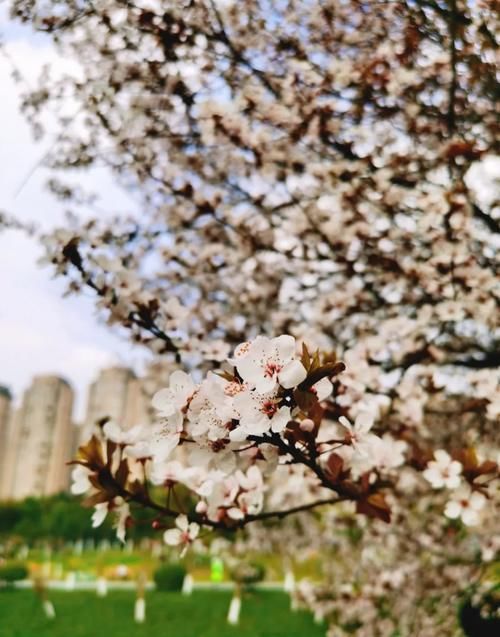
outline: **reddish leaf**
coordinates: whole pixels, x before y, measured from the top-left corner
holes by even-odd
[[[308,414],[315,424],[314,434],[316,434],[323,419],[324,414],[325,410],[322,407],[318,400],[316,399],[309,411]]]
[[[117,444],[111,440],[107,440],[106,443],[106,447],[107,465],[110,469],[113,458],[114,451],[117,449]]]
[[[234,382],[236,379],[236,377],[228,372],[229,371],[222,370],[218,370],[214,372],[214,373],[219,376],[225,380],[229,382]]]
[[[294,392],[294,398],[296,403],[300,409],[307,413],[311,410],[318,401],[316,396],[313,392],[306,390],[296,389]]]
[[[341,361],[333,363],[328,363],[314,368],[314,359],[311,368],[311,370],[307,377],[299,386],[299,390],[307,390],[324,377],[330,378],[337,375],[345,370],[345,364]],[[319,364],[319,357],[318,362]]]
[[[79,447],[77,454],[77,461],[82,461],[90,468],[94,470],[99,470],[105,465],[102,453],[102,444],[94,434],[86,444]]]
[[[482,475],[491,473],[495,473],[497,472],[499,468],[497,464],[493,461],[489,460],[485,460],[478,468],[477,471],[479,475]]]
[[[302,345],[302,352],[301,361],[304,367],[308,372],[310,368],[310,363],[311,361],[309,352],[304,342]]]
[[[123,459],[120,463],[119,467],[115,475],[115,479],[120,487],[124,487],[127,481],[129,474],[129,469],[127,459]]]
[[[103,492],[99,492],[90,496],[86,498],[81,502],[84,507],[93,507],[98,504],[109,501],[109,497],[107,493]]]
[[[464,473],[473,471],[477,469],[478,465],[478,461],[476,453],[474,447],[470,447],[460,450],[458,453],[454,454],[457,460],[459,460],[462,464],[464,469]]]
[[[379,519],[387,523],[389,523],[391,519],[391,513],[389,505],[386,503],[384,495],[381,493],[374,493],[367,497],[358,501],[356,507],[357,512],[364,514],[370,518]]]
[[[336,482],[341,474],[343,469],[344,461],[338,454],[332,453],[329,457],[327,463],[327,471],[329,479],[333,482]]]

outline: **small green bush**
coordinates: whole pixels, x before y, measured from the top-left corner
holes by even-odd
[[[265,568],[262,564],[255,562],[240,562],[231,572],[231,578],[236,582],[245,586],[249,586],[262,581],[265,576]]]
[[[180,564],[161,565],[154,573],[153,577],[158,591],[181,591],[186,571],[185,567]]]
[[[24,564],[17,562],[11,562],[0,566],[0,581],[7,582],[5,583],[11,584],[16,581],[23,580],[27,578],[29,573],[28,569]]]

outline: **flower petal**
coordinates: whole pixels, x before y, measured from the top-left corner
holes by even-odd
[[[181,370],[176,370],[169,376],[169,385],[172,390],[177,393],[188,392],[195,390],[195,384],[190,375],[185,372]]]
[[[198,536],[200,527],[197,523],[193,522],[191,522],[188,527],[188,533],[191,540],[193,540]]]
[[[455,519],[459,518],[461,514],[462,510],[462,508],[458,502],[453,501],[449,501],[446,506],[445,509],[445,514],[448,518]]]
[[[244,518],[245,517],[244,513],[237,507],[233,507],[227,510],[227,514],[231,519],[236,520],[240,520]]]
[[[296,360],[291,360],[280,372],[278,378],[281,385],[286,389],[298,386],[307,376],[306,370],[300,361]]]
[[[121,442],[123,432],[117,423],[113,421],[109,421],[103,426],[103,431],[106,437],[110,440],[117,443]]]
[[[362,433],[366,433],[373,427],[374,421],[373,415],[367,412],[360,412],[356,418],[355,424],[355,428],[358,432]]]
[[[437,462],[440,466],[447,466],[450,464],[451,458],[448,453],[444,450],[443,449],[439,449],[434,452],[434,456]]]
[[[104,521],[107,515],[108,511],[108,502],[104,503],[100,503],[95,506],[94,512],[92,516],[92,527],[95,528],[100,526]]]
[[[340,416],[342,417],[339,417],[339,423],[345,428],[351,432],[353,431],[353,427],[349,420],[344,416]]]
[[[295,342],[295,338],[290,335],[282,335],[273,339],[272,340],[272,345],[276,348],[279,358],[283,361],[288,361],[294,356],[296,347]]]
[[[164,532],[163,538],[166,544],[173,546],[180,544],[182,535],[181,530],[173,528],[168,530]]]
[[[316,393],[317,397],[320,402],[324,400],[329,397],[333,390],[333,385],[328,378],[323,378],[315,384],[312,388]]]
[[[174,404],[172,392],[169,388],[164,388],[155,393],[152,399],[152,406],[166,415],[169,415],[174,413],[176,409]]]
[[[281,432],[286,426],[290,419],[290,408],[283,405],[273,417],[272,420],[271,428],[273,432]]]
[[[188,530],[188,519],[186,515],[182,514],[183,515],[179,515],[176,519],[176,525],[180,530],[184,532]]]

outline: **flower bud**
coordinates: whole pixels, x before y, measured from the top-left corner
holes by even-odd
[[[309,418],[303,419],[300,424],[300,428],[302,431],[309,432],[313,431],[315,425],[312,419]]]
[[[203,501],[199,501],[196,506],[195,509],[197,513],[202,515],[206,513],[208,508],[206,502]]]

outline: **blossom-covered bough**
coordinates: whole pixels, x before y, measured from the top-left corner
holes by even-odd
[[[292,3],[196,1],[110,0],[96,2],[11,0],[12,16],[51,36],[62,54],[79,66],[76,75],[44,80],[39,89],[24,94],[23,109],[37,131],[42,132],[45,109],[63,114],[48,162],[58,174],[49,182],[53,192],[75,211],[85,211],[85,223],[75,215],[67,224],[44,237],[48,261],[67,282],[70,295],[92,289],[100,312],[110,325],[125,327],[132,340],[193,367],[220,363],[237,344],[258,335],[289,333],[320,350],[333,350],[345,361],[360,392],[388,395],[403,424],[419,424],[435,389],[469,396],[472,408],[494,421],[500,415],[498,381],[491,371],[499,364],[497,251],[499,231],[497,193],[487,173],[495,170],[498,141],[494,100],[496,81],[495,49],[496,15],[490,2],[407,0],[372,2],[344,0]],[[70,180],[74,171],[107,165],[140,201],[141,214],[89,218],[94,200]]]
[[[76,75],[45,80],[39,89],[25,95],[23,109],[38,131],[43,130],[45,105],[54,113],[61,106],[60,135],[55,139],[49,163],[60,172],[106,165],[140,198],[141,215],[75,221],[46,237],[47,258],[67,280],[71,294],[89,287],[97,293],[98,306],[110,324],[122,325],[155,351],[220,362],[240,342],[260,334],[290,333],[322,349],[355,349],[355,356],[375,371],[404,373],[415,364],[490,369],[498,364],[498,334],[494,331],[498,299],[495,252],[499,229],[494,189],[473,179],[474,170],[486,179],[485,166],[497,150],[497,120],[494,105],[496,16],[491,2],[408,0],[373,2],[335,0],[296,3],[137,0],[75,1],[11,0],[12,15],[51,36],[63,55],[79,64]],[[92,198],[58,176],[49,184],[56,195],[75,209],[92,210]],[[75,108],[68,116],[68,100]]]
[[[108,511],[116,512],[118,535],[123,540],[127,523],[133,523],[130,502],[153,509],[153,528],[166,528],[175,517],[175,528],[164,531],[166,543],[188,546],[197,538],[200,528],[236,530],[254,521],[285,517],[327,505],[351,502],[356,512],[389,523],[392,511],[385,494],[396,495],[401,468],[412,466],[435,489],[447,488],[452,492],[443,514],[452,519],[461,518],[465,525],[477,525],[491,495],[490,488],[499,475],[498,463],[490,459],[479,461],[473,449],[455,449],[455,460],[444,449],[422,449],[414,435],[404,431],[389,433],[384,425],[383,410],[377,418],[373,412],[360,411],[352,424],[337,399],[346,389],[341,382],[345,364],[330,356],[311,355],[304,344],[299,357],[293,336],[284,335],[271,339],[261,336],[240,345],[222,370],[209,372],[200,385],[180,369],[171,374],[169,387],[159,391],[152,397],[158,420],[151,426],[137,426],[125,431],[112,422],[102,423],[102,429],[80,448],[74,472],[73,492],[87,494],[87,502],[95,506],[93,525],[101,524]],[[296,471],[301,482],[299,493],[286,493]],[[267,499],[285,503],[279,509],[267,507]],[[187,502],[177,496],[180,487],[192,496]]]

